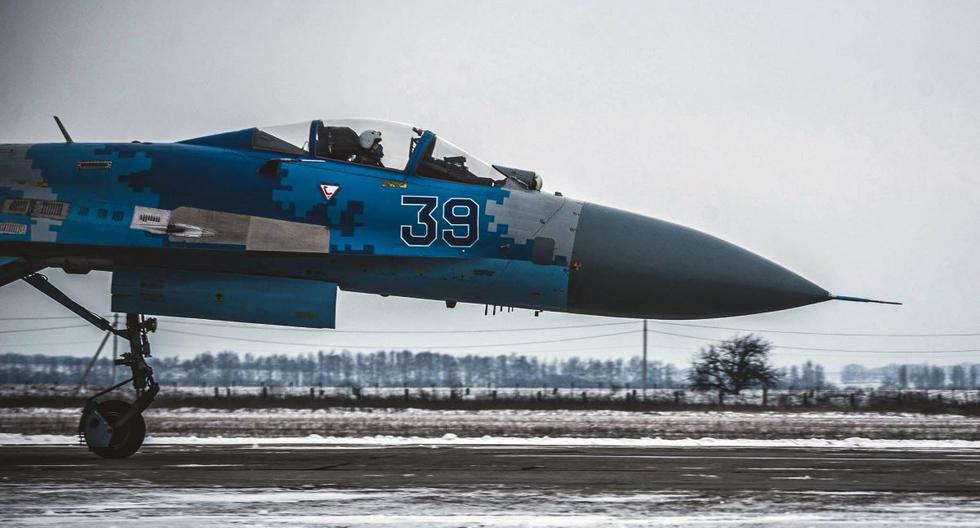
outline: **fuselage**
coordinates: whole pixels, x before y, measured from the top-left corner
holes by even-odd
[[[67,143],[0,146],[0,257],[19,258],[38,268],[57,267],[79,272],[133,267],[203,271],[332,282],[347,291],[599,315],[675,319],[719,317],[784,309],[829,299],[826,291],[768,260],[709,235],[674,224],[541,191],[508,180],[486,185],[420,176],[411,163],[403,170],[236,147],[223,140],[183,143]]]

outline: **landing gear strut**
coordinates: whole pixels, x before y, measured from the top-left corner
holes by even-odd
[[[87,399],[80,419],[78,434],[92,452],[104,458],[125,458],[135,453],[142,445],[145,435],[145,424],[142,413],[151,403],[159,391],[159,385],[154,381],[152,369],[144,359],[151,356],[148,334],[156,330],[158,321],[135,314],[126,314],[126,329],[116,329],[105,319],[87,310],[48,282],[47,278],[39,274],[32,274],[22,279],[100,329],[115,334],[129,342],[131,349],[116,360],[116,365],[130,367],[132,377]],[[131,403],[121,400],[99,400],[102,396],[130,382],[134,385],[136,399]]]

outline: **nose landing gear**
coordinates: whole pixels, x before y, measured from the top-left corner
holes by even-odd
[[[145,358],[151,356],[147,333],[156,330],[156,319],[146,319],[134,314],[127,314],[125,334],[130,343],[130,352],[124,353],[120,359],[116,360],[117,365],[130,367],[132,374],[131,378],[95,395],[87,400],[79,425],[79,436],[94,453],[104,458],[125,458],[135,453],[141,446],[145,436],[145,423],[141,412],[148,407],[159,391],[159,385],[154,381],[152,368],[146,363]],[[117,400],[97,401],[101,396],[129,382],[133,383],[137,398],[133,403]]]
[[[122,355],[115,364],[131,368],[132,377],[89,398],[84,407],[78,429],[79,438],[97,455],[104,458],[123,458],[133,455],[141,446],[145,436],[146,428],[142,413],[152,402],[159,391],[159,385],[154,381],[152,368],[146,363],[145,358],[150,357],[150,345],[147,334],[156,330],[158,321],[135,314],[126,314],[126,329],[115,329],[108,321],[84,308],[48,282],[47,278],[39,274],[32,274],[22,279],[100,329],[111,332],[129,341],[130,351]],[[131,403],[121,400],[99,400],[103,395],[131,382],[136,392],[136,399]]]

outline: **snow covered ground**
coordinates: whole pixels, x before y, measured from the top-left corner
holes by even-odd
[[[922,493],[834,492],[791,492],[715,494],[677,490],[657,493],[573,492],[485,487],[368,489],[316,488],[208,488],[180,489],[133,486],[118,494],[107,493],[96,485],[22,485],[0,484],[5,506],[0,511],[0,523],[4,526],[93,526],[124,525],[134,521],[145,527],[197,526],[299,526],[400,527],[405,526],[514,528],[518,527],[751,526],[945,526],[977,526],[980,521],[980,504],[973,498]]]
[[[144,445],[225,445],[263,447],[273,446],[303,448],[343,446],[474,446],[512,447],[521,449],[537,447],[640,447],[649,448],[708,447],[731,448],[737,447],[778,448],[886,449],[908,450],[921,449],[953,449],[980,450],[980,441],[960,440],[895,440],[862,438],[832,439],[720,439],[707,437],[678,439],[641,438],[513,437],[460,437],[452,433],[437,437],[373,436],[365,437],[324,437],[316,434],[303,437],[225,437],[171,436],[149,435]],[[78,445],[78,437],[73,435],[27,435],[16,433],[0,433],[0,445]]]
[[[898,413],[803,412],[666,412],[500,410],[462,411],[407,409],[364,409],[336,408],[309,410],[297,409],[225,410],[187,408],[151,408],[145,414],[150,434],[159,436],[238,437],[363,437],[388,436],[438,438],[451,434],[460,437],[555,437],[639,439],[644,438],[681,439],[706,437],[734,439],[789,439],[812,438],[839,440],[858,438],[901,440],[957,440],[980,441],[980,417],[975,416]],[[0,408],[0,433],[75,435],[79,410],[74,408]]]

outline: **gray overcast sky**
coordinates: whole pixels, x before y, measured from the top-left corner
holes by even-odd
[[[76,141],[176,140],[227,130],[329,117],[369,116],[408,122],[431,129],[489,161],[538,170],[546,189],[699,228],[781,263],[834,293],[901,300],[901,307],[832,302],[778,313],[706,322],[714,325],[823,332],[919,333],[980,332],[980,77],[979,2],[425,2],[0,2],[0,142],[61,141],[50,115],[60,114]],[[435,302],[341,294],[339,329],[490,329],[596,323],[606,319],[522,311],[484,318],[482,306],[462,305],[452,311]],[[363,335],[241,329],[236,336],[337,345],[437,346],[440,350],[472,353],[527,352],[551,357],[569,354],[627,357],[639,351],[639,334],[546,345],[456,350],[453,345],[525,341],[616,332],[614,327],[560,332],[415,336]],[[911,350],[980,349],[980,338],[851,338],[768,334],[777,344],[821,348]],[[2,351],[90,354],[101,336],[93,328],[0,335]],[[814,358],[833,370],[846,363],[978,361],[980,354],[861,354],[778,350],[780,365]],[[160,332],[153,339],[161,355],[233,348],[245,352],[314,350],[318,347],[277,347]],[[0,289],[0,317],[65,315],[67,311],[20,282]],[[108,273],[73,278],[53,271],[49,277],[96,311],[108,312]],[[684,364],[701,341],[653,333],[651,357]],[[725,338],[733,332],[651,325],[658,330]],[[76,324],[69,321],[0,322],[3,329]],[[230,335],[228,329],[165,323],[167,329]]]

